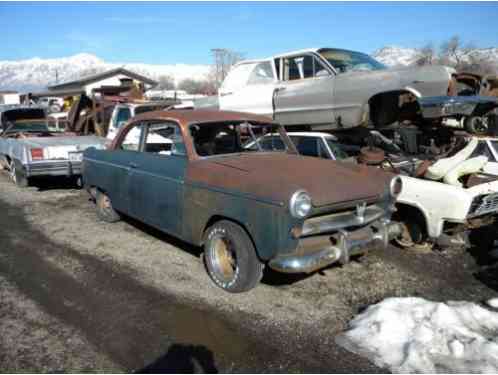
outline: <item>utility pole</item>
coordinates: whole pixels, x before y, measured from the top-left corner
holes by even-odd
[[[216,80],[217,86],[219,86],[225,77],[226,74],[225,69],[225,57],[227,54],[227,50],[223,48],[215,48],[211,49],[211,51],[212,55],[213,54],[215,66]]]

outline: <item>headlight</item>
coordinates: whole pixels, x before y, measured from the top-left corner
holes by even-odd
[[[303,190],[299,190],[294,193],[291,198],[289,204],[290,212],[294,218],[303,218],[307,216],[311,210],[312,206],[311,202],[311,198],[307,192]]]
[[[402,187],[403,185],[402,180],[399,176],[395,176],[397,177],[392,178],[389,185],[390,195],[395,198],[402,192]]]

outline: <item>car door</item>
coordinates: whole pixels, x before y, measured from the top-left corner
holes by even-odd
[[[276,82],[275,73],[271,61],[261,61],[263,62],[246,63],[235,67],[228,75],[219,91],[219,102],[221,110],[239,111],[270,116],[273,114],[273,107],[272,103],[274,90]]]
[[[183,214],[183,183],[188,161],[180,129],[177,123],[161,121],[147,123],[144,128],[140,150],[135,156],[130,169],[129,181],[130,215],[171,234],[181,237],[181,226]]]
[[[114,150],[95,150],[99,154],[97,160],[91,160],[95,165],[94,171],[98,171],[98,176],[94,176],[99,180],[99,187],[103,189],[110,197],[114,207],[119,211],[124,213],[129,214],[130,204],[130,198],[128,193],[130,168],[135,165],[140,147],[140,140],[133,137],[127,137],[131,131],[142,135],[144,127],[142,123],[136,123],[128,132],[120,143]]]
[[[132,116],[131,110],[128,106],[120,105],[116,105],[113,111],[109,124],[107,136],[108,140],[113,140],[117,134],[121,126],[129,120]]]
[[[279,122],[285,125],[299,125],[303,124],[312,125],[327,125],[335,122],[333,106],[333,96],[334,74],[317,57],[310,53],[280,58],[277,64],[281,68],[280,79],[274,98],[275,108],[275,119]]]

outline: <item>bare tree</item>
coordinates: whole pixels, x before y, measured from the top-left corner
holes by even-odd
[[[174,79],[172,76],[168,75],[163,75],[159,77],[158,78],[158,82],[157,89],[164,90],[172,90],[175,88],[175,84]]]
[[[436,52],[434,47],[432,43],[430,43],[425,46],[419,51],[419,56],[416,61],[416,64],[420,66],[433,64],[436,58]]]
[[[212,48],[211,51],[213,55],[214,60],[214,64],[213,71],[214,69],[215,80],[217,87],[219,87],[228,73],[231,67],[235,64],[240,61],[244,58],[244,54],[239,52],[224,48]]]
[[[190,94],[205,94],[209,93],[209,82],[205,80],[184,79],[180,82],[179,83],[177,88],[180,90],[183,90]]]
[[[469,60],[469,54],[475,47],[471,42],[464,46],[459,36],[455,35],[441,45],[441,55],[440,60],[447,65],[453,65],[456,69],[460,69],[467,63],[466,60]]]

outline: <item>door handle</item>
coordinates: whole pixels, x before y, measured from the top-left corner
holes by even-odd
[[[278,87],[277,86],[276,91],[283,91],[287,88],[284,86],[280,87]]]
[[[137,168],[138,166],[139,165],[133,162],[129,162],[129,167],[133,168]]]
[[[234,93],[232,92],[223,92],[225,93],[220,93],[220,96],[226,96],[231,95]]]

